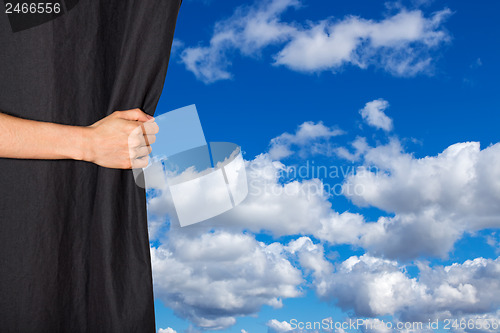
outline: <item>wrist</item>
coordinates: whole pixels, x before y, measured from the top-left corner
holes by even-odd
[[[78,126],[80,127],[76,127],[76,141],[74,145],[74,150],[73,148],[71,159],[90,162],[94,161],[93,160],[93,152],[91,143],[92,139],[92,128],[90,127]]]

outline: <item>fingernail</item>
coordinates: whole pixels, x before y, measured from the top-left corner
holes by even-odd
[[[148,114],[147,115],[146,114],[147,118],[151,120],[152,119],[154,119],[154,117]]]

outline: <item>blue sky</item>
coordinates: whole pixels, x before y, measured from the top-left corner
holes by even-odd
[[[216,329],[226,332],[286,332],[290,319],[317,321],[330,317],[337,322],[350,318],[376,318],[403,322],[433,319],[491,318],[500,321],[499,249],[500,149],[498,137],[500,80],[498,5],[494,2],[449,1],[337,1],[279,0],[251,1],[185,0],[179,14],[172,57],[157,115],[195,103],[208,141],[232,141],[243,148],[251,183],[280,189],[301,188],[314,184],[364,188],[363,193],[326,196],[317,192],[309,196],[277,194],[253,196],[233,212],[220,217],[229,227],[212,230],[201,228],[152,235],[157,318],[159,332],[178,332]],[[282,170],[303,165],[334,167],[341,170],[363,167],[373,171],[342,177],[287,177]],[[168,217],[159,218],[158,207],[150,203],[150,219],[168,224]],[[261,173],[266,167],[276,171],[278,178]],[[206,254],[193,257],[184,255],[189,250]],[[233,252],[233,257],[220,257],[217,253]]]

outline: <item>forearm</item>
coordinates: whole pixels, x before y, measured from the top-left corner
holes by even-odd
[[[122,111],[116,111],[88,127],[82,126],[71,126],[23,119],[0,113],[0,158],[35,159],[67,159],[82,160],[94,163],[104,167],[121,169],[142,168],[148,166],[148,155],[151,151],[151,145],[156,139],[155,135],[159,129],[153,118],[139,109],[133,109]]]
[[[66,159],[85,160],[86,146],[88,139],[88,135],[89,128],[85,127],[63,125],[52,123],[29,120],[19,118],[0,113],[0,158],[37,159]]]

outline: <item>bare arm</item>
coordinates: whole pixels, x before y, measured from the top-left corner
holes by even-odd
[[[71,126],[23,119],[0,113],[0,157],[6,158],[29,159],[70,159],[87,161],[106,167],[112,168],[129,169],[133,167],[143,167],[147,165],[147,156],[151,151],[151,145],[155,140],[155,135],[158,131],[158,126],[154,123],[154,119],[138,109],[124,111],[117,111],[88,127],[78,126]]]

